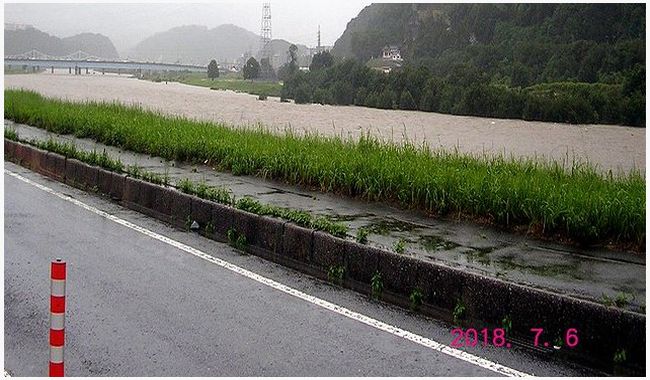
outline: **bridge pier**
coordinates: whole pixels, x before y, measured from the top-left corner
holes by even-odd
[[[89,74],[89,70],[90,69],[86,68],[86,74]]]
[[[72,67],[69,67],[69,74],[73,73],[72,72]]]
[[[52,65],[51,70],[52,75],[54,72],[54,68]]]

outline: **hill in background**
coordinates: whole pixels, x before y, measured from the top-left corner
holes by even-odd
[[[334,46],[333,54],[339,58],[332,67],[298,74],[284,81],[282,97],[294,99],[297,103],[352,104],[388,109],[417,110],[464,115],[575,123],[597,123],[645,126],[645,4],[382,4],[369,5],[351,22]],[[390,58],[379,57],[385,45],[394,45]]]
[[[406,63],[426,65],[439,75],[445,75],[461,64],[488,74],[493,82],[511,86],[529,86],[534,84],[563,81],[598,82],[613,83],[622,81],[626,70],[633,70],[636,65],[645,66],[645,4],[372,4],[362,10],[358,16],[349,22],[345,31],[334,45],[333,54],[340,57],[355,58],[364,62],[380,54],[382,47],[388,44],[400,46]]]
[[[246,54],[257,55],[260,42],[260,36],[243,28],[229,24],[210,29],[204,26],[195,25],[176,27],[164,32],[158,33],[144,40],[136,45],[129,54],[129,58],[140,60],[202,64],[207,64],[210,60],[215,59],[219,62],[234,62]],[[276,55],[280,65],[286,61],[287,53],[290,42],[283,40],[271,40],[271,51]],[[307,47],[299,45],[299,52],[308,52]]]
[[[29,27],[24,29],[4,31],[5,55],[15,55],[24,53],[35,49],[43,53],[54,56],[64,56],[80,50],[92,55],[110,59],[119,57],[117,51],[109,38],[100,34],[88,33],[84,33],[69,37],[63,38],[59,38],[48,34],[32,27]]]

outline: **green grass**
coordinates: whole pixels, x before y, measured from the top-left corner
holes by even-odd
[[[185,193],[195,195],[201,198],[232,206],[238,209],[253,213],[259,215],[264,215],[276,217],[290,221],[302,226],[327,232],[333,235],[341,237],[345,237],[348,230],[346,225],[332,221],[325,217],[312,215],[306,211],[281,207],[262,203],[248,196],[236,199],[229,190],[222,187],[209,186],[203,182],[195,183],[188,179],[182,179],[177,184],[178,189]]]
[[[345,237],[349,228],[346,225],[332,221],[326,217],[318,216],[313,216],[306,211],[280,207],[272,205],[266,205],[249,197],[244,197],[237,200],[233,205],[238,209],[261,215],[267,215],[277,217],[291,221],[299,225],[317,230],[325,231],[333,235],[341,237]]]
[[[45,141],[32,140],[27,142],[20,139],[18,133],[14,130],[9,128],[5,128],[4,133],[4,137],[9,140],[25,142],[44,150],[60,154],[68,158],[73,158],[91,165],[98,166],[111,171],[120,172],[124,171],[124,164],[118,159],[112,159],[104,150],[101,154],[94,150],[88,151],[78,150],[74,144],[70,143],[60,143],[52,139]]]
[[[160,74],[144,78],[146,79],[158,82],[165,80],[179,82],[185,84],[210,88],[214,90],[228,90],[256,95],[261,95],[279,97],[283,85],[277,82],[261,81],[256,80],[252,81],[229,76],[224,78],[220,77],[213,80],[207,78],[207,74],[199,73],[193,73],[191,74],[167,74],[169,75]]]
[[[93,138],[103,143],[146,154],[156,155],[171,160],[205,162],[236,175],[256,175],[373,201],[390,201],[438,215],[465,215],[506,227],[526,226],[535,233],[551,236],[557,234],[582,243],[613,243],[629,245],[642,252],[645,247],[645,179],[639,171],[618,175],[601,174],[591,166],[580,162],[566,169],[558,163],[508,159],[501,156],[472,156],[411,145],[388,145],[368,136],[355,141],[317,136],[276,135],[265,129],[250,130],[232,129],[223,125],[163,115],[136,107],[112,103],[76,103],[45,98],[34,92],[18,90],[5,90],[5,118],[59,133]]]

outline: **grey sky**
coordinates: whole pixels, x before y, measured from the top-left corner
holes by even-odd
[[[32,4],[23,3],[5,4],[5,22],[30,24],[39,29],[59,37],[65,37],[84,32],[100,33],[109,37],[121,54],[152,34],[183,25],[204,25],[210,28],[227,23],[234,24],[259,34],[262,9],[262,1],[215,1],[208,3],[179,2],[172,3],[138,3],[106,4],[102,3]],[[345,29],[347,23],[359,13],[370,1],[361,0],[331,1],[322,0],[318,1],[277,0],[271,2],[273,38],[280,38],[310,46],[316,45],[317,27],[321,25],[321,44],[332,45]]]

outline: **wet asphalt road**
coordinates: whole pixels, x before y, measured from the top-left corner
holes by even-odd
[[[66,335],[66,376],[456,376],[491,376],[495,373],[345,317],[252,280],[109,220],[35,187],[5,173],[5,290],[5,369],[15,376],[42,376],[47,375],[49,314],[49,262],[57,256],[68,262]],[[320,281],[190,233],[173,229],[157,221],[126,209],[103,198],[82,192],[5,162],[6,169],[109,213],[244,268],[307,293],[445,344],[451,343],[450,326],[366,298],[358,294]],[[584,369],[514,348],[476,347],[467,351],[523,372],[549,376],[575,376],[595,374]]]

